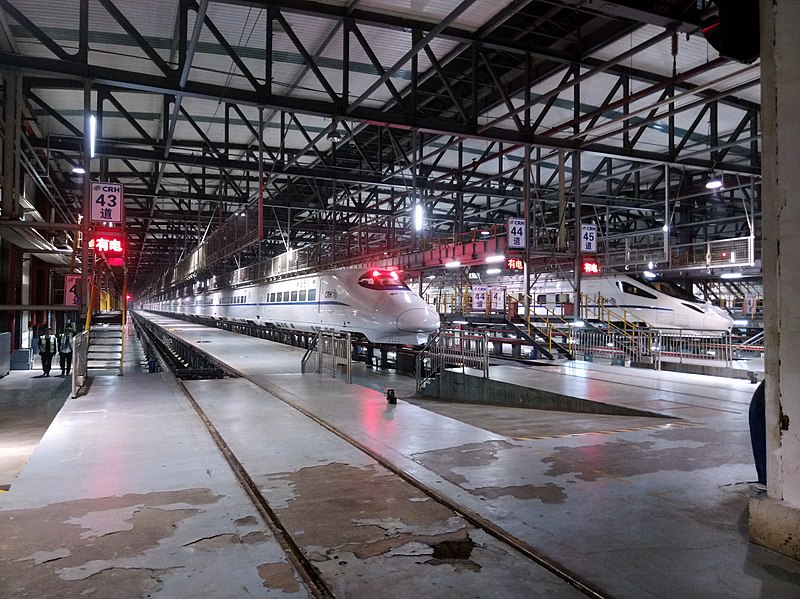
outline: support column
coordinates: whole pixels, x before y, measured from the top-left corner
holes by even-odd
[[[797,30],[800,25],[800,4],[794,0],[761,0],[762,131],[763,135],[762,162],[763,268],[764,284],[767,462],[767,497],[750,500],[750,537],[753,542],[800,560],[800,391],[800,300],[796,297],[800,284],[800,271],[796,264],[796,257],[800,252],[800,204],[797,200],[797,191],[800,187],[800,171],[797,167],[797,157],[800,153],[800,122],[797,118],[797,107],[800,103],[800,41]]]
[[[20,74],[15,71],[4,71],[3,113],[5,134],[3,140],[3,154],[2,219],[18,219],[21,215],[19,203],[19,196],[22,191],[20,176],[20,144],[22,105],[22,83]]]

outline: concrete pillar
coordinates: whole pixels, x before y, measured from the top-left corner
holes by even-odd
[[[767,497],[750,501],[750,537],[753,542],[800,560],[800,367],[800,301],[796,295],[800,285],[800,273],[796,258],[800,253],[800,203],[796,200],[800,185],[800,171],[797,167],[797,158],[800,154],[800,121],[797,117],[797,108],[800,104],[800,37],[796,34],[800,26],[800,3],[795,0],[760,0],[762,96],[762,174],[763,262],[765,309],[765,348],[767,449]]]
[[[3,115],[5,132],[2,144],[3,154],[2,169],[3,173],[2,200],[0,207],[2,218],[15,219],[19,218],[22,214],[19,203],[19,196],[21,192],[20,169],[20,142],[22,107],[22,80],[18,72],[12,71],[3,72],[4,79],[3,106]]]

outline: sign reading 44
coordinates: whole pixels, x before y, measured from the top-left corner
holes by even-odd
[[[92,182],[91,187],[91,222],[98,222],[123,223],[123,184],[106,182]]]
[[[526,230],[527,228],[525,219],[508,218],[507,230],[508,232],[507,247],[510,249],[525,249],[527,244],[526,236],[527,238]]]

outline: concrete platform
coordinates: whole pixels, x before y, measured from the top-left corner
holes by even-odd
[[[413,379],[357,365],[353,386],[324,375],[300,375],[300,349],[158,318],[184,339],[230,363],[250,381],[193,381],[188,387],[261,487],[309,546],[321,548],[313,555],[341,597],[394,596],[386,584],[375,594],[379,574],[352,565],[373,563],[407,596],[436,574],[438,580],[469,581],[470,595],[441,586],[438,596],[519,597],[572,595],[551,582],[534,583],[509,565],[504,579],[525,581],[515,587],[501,587],[503,568],[487,558],[499,549],[481,539],[468,575],[465,561],[431,565],[431,544],[392,544],[394,536],[421,534],[409,515],[392,520],[390,511],[362,522],[348,509],[366,496],[373,503],[399,496],[396,488],[383,496],[375,487],[387,477],[362,455],[340,454],[339,443],[292,412],[292,404],[342,430],[385,459],[504,528],[615,597],[800,597],[800,563],[748,543],[747,507],[754,477],[745,410],[754,386],[742,380],[648,376],[581,367],[544,369],[491,368],[497,378],[525,377],[535,385],[671,413],[674,419],[584,415],[450,403],[412,397]],[[95,379],[88,396],[67,402],[9,493],[0,495],[0,520],[8,534],[0,546],[0,586],[22,582],[45,597],[57,587],[90,593],[93,585],[129,577],[153,596],[176,597],[279,596],[304,594],[257,513],[252,510],[187,403],[156,374]],[[320,528],[308,526],[304,517],[316,510],[329,513],[342,529],[339,542],[323,548]],[[232,573],[219,571],[217,559],[241,575],[247,590],[233,593]],[[337,491],[321,498],[318,490],[347,474],[361,482],[331,487]],[[464,527],[429,525],[430,534],[454,534]],[[385,403],[384,387],[396,388],[400,399],[395,406]],[[398,551],[408,566],[386,571]],[[196,594],[195,576],[208,583],[203,594]],[[45,536],[46,522],[58,522],[54,534]]]

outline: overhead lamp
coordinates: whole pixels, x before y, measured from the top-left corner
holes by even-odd
[[[750,323],[749,322],[748,320],[733,320],[731,324],[734,326],[746,326]]]
[[[74,174],[85,174],[85,168],[84,168],[80,166],[73,166],[71,172]]]
[[[505,256],[501,254],[502,255],[494,255],[488,256],[485,258],[485,262],[488,263],[492,263],[501,262],[505,260]]]
[[[646,278],[651,279],[656,278],[656,274],[654,272],[647,270],[649,271],[644,271],[643,274]]]
[[[339,131],[337,127],[337,123],[334,119],[332,122],[332,129],[327,133],[327,138],[330,142],[335,143],[342,142],[343,136]]]
[[[457,260],[452,261],[448,262],[443,265],[447,268],[457,268],[461,266],[461,262]]]
[[[96,137],[97,121],[96,117],[93,113],[90,117],[90,158],[95,158],[95,143]]]
[[[711,190],[715,190],[719,189],[723,187],[723,182],[721,177],[711,175],[713,176],[707,180],[705,184],[705,188]]]
[[[414,208],[414,231],[421,231],[423,227],[423,220],[424,214],[422,204],[417,203]]]
[[[489,268],[491,269],[487,269],[486,274],[489,275],[499,274],[501,271],[501,269],[499,268]]]
[[[486,236],[490,235],[490,231],[485,229],[480,231],[480,235],[485,236]]]
[[[740,272],[732,272],[730,273],[724,273],[720,275],[720,278],[725,279],[737,279],[742,278],[742,273]]]

